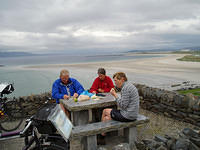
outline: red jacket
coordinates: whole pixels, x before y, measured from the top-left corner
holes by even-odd
[[[109,76],[105,76],[105,78],[102,82],[102,79],[101,81],[99,77],[96,78],[93,83],[91,88],[90,89],[91,94],[93,91],[97,91],[95,92],[98,93],[98,89],[100,88],[104,90],[104,92],[110,92],[111,88],[115,87],[114,86],[112,81],[110,77]]]

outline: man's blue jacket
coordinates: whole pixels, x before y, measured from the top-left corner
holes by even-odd
[[[67,91],[67,88],[69,88],[70,94],[71,97],[72,95],[73,97],[74,93],[78,93],[80,95],[84,90],[83,86],[75,79],[73,78],[69,78],[68,83],[69,84],[65,85],[61,82],[61,79],[57,79],[53,84],[52,89],[52,96],[55,100],[56,98],[56,102],[59,103],[59,99],[63,99],[63,96],[66,95],[64,94],[69,95]]]

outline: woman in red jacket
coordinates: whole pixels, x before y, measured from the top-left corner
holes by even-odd
[[[98,71],[98,76],[94,81],[91,88],[90,89],[90,93],[103,93],[110,92],[110,91],[114,86],[112,80],[109,76],[106,76],[106,72],[104,68],[99,68]]]

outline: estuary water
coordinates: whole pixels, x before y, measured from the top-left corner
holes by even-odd
[[[40,69],[34,68],[36,69],[28,69],[25,67],[31,66],[35,66],[55,64],[72,64],[81,63],[96,62],[115,61],[146,58],[153,57],[159,57],[161,56],[149,55],[142,55],[130,56],[122,54],[112,55],[114,54],[108,54],[104,55],[99,55],[41,55],[37,56],[9,57],[0,57],[0,65],[3,65],[3,67],[0,67],[0,83],[5,82],[14,83],[15,91],[7,97],[14,97],[25,96],[33,94],[38,94],[50,91],[53,83],[59,76],[60,68],[56,68],[52,69],[53,68]],[[83,85],[85,89],[89,89],[93,81],[97,75],[96,73],[97,67],[94,71],[90,71],[85,68],[76,68],[70,67],[65,69],[70,70],[70,76],[75,78]],[[108,73],[108,75],[112,75]]]

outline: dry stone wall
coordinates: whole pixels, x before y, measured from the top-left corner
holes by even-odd
[[[169,117],[174,118],[178,120],[184,121],[195,125],[200,126],[200,97],[189,94],[185,96],[181,95],[174,91],[169,91],[156,88],[149,87],[144,85],[136,84],[135,85],[138,90],[140,97],[140,107],[157,113],[161,113]]]
[[[157,113],[161,113],[167,116],[172,118],[190,123],[195,125],[200,126],[200,97],[189,94],[185,96],[181,95],[174,91],[169,91],[157,88],[149,87],[145,85],[137,84],[135,84],[138,90],[140,97],[140,107]],[[17,98],[17,101],[20,101],[23,108],[24,108],[25,116],[30,116],[34,114],[45,102],[48,98],[51,98],[51,93],[49,92],[37,95],[32,95],[24,97],[21,97]]]
[[[37,95],[33,95],[21,97],[17,98],[16,100],[20,102],[25,114],[23,115],[26,117],[31,116],[35,114],[39,108],[43,106],[46,100],[47,101],[50,97],[51,99],[51,93],[49,92],[50,93],[45,93]]]

